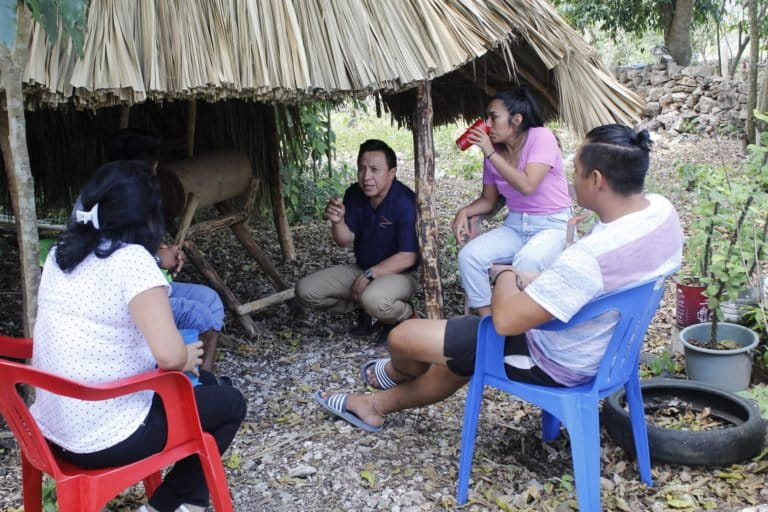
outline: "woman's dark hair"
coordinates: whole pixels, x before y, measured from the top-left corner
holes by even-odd
[[[650,165],[650,150],[652,143],[647,129],[636,132],[630,127],[617,124],[609,124],[594,128],[586,136],[586,141],[580,150],[579,157],[581,163],[586,173],[595,169],[600,171],[614,191],[625,196],[642,192],[645,178]]]
[[[523,88],[499,91],[493,96],[492,100],[499,100],[503,102],[510,115],[519,114],[523,117],[519,128],[523,131],[527,131],[530,128],[543,126],[543,119],[538,106],[533,97],[527,89]]]
[[[138,160],[121,160],[107,163],[98,169],[94,177],[86,184],[81,193],[83,211],[89,211],[97,204],[98,229],[91,223],[78,223],[73,217],[66,231],[56,245],[56,262],[64,272],[72,272],[92,251],[98,258],[106,258],[125,244],[138,244],[146,248],[151,254],[155,254],[165,233],[159,188],[156,178],[152,174],[152,169],[146,162]]]
[[[396,155],[393,149],[389,145],[382,141],[377,139],[369,139],[361,143],[358,154],[358,162],[364,153],[374,151],[380,151],[384,153],[387,162],[388,170],[397,167]]]

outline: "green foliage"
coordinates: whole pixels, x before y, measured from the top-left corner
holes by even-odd
[[[759,384],[749,388],[748,390],[737,392],[738,395],[751,399],[756,403],[763,418],[768,420],[768,385],[764,384]]]
[[[87,21],[86,16],[90,0],[25,0],[26,5],[35,21],[41,24],[45,30],[49,41],[55,42],[58,36],[60,26],[64,33],[70,37],[74,48],[78,55],[82,57],[86,25]],[[16,38],[16,9],[18,4],[17,0],[0,0],[0,43],[10,48]]]
[[[344,165],[339,169],[334,171],[330,177],[321,176],[317,180],[313,180],[310,176],[293,167],[284,168],[282,175],[284,186],[284,197],[289,223],[309,222],[313,220],[318,220],[323,218],[325,206],[332,197],[343,197],[344,191],[355,178],[355,173],[348,165]]]
[[[572,25],[581,30],[589,29],[593,26],[609,35],[614,41],[618,40],[624,32],[631,34],[640,35],[649,30],[662,31],[664,27],[667,13],[674,10],[675,0],[553,0],[560,12]],[[716,4],[713,0],[694,0],[694,22],[702,22],[708,18],[715,16],[718,11]]]
[[[342,196],[346,186],[354,179],[355,173],[346,163],[335,167],[333,163],[336,147],[336,135],[332,128],[331,105],[326,102],[317,102],[297,107],[285,108],[277,111],[278,124],[281,143],[281,177],[283,181],[284,197],[288,218],[291,223],[304,222],[322,218],[325,205],[332,196]]]
[[[702,177],[711,172],[711,167],[706,165],[698,164],[688,164],[684,163],[678,165],[678,173],[684,186],[686,191],[692,192],[697,188]]]
[[[722,314],[718,306],[723,302],[736,299],[752,280],[755,270],[760,263],[765,250],[768,215],[768,161],[766,157],[766,148],[752,145],[747,148],[751,156],[743,171],[707,165],[699,169],[681,168],[681,174],[695,177],[694,188],[696,199],[693,210],[694,218],[689,227],[686,248],[686,268],[690,278],[696,279],[704,286],[710,309],[718,313],[713,320],[711,342],[715,341],[716,325]],[[761,121],[764,116],[756,114]]]
[[[10,49],[15,40],[16,34],[16,18],[17,0],[0,0],[0,44]]]
[[[674,375],[682,372],[682,366],[674,357],[672,351],[668,349],[664,349],[660,354],[651,356],[645,364],[643,364],[640,370],[640,374],[641,378],[645,379],[658,376],[667,375]]]
[[[743,324],[758,333],[762,343],[768,340],[768,316],[763,306],[758,304],[749,308],[743,317]]]
[[[57,502],[55,481],[47,477],[44,478],[42,492],[43,512],[58,512],[59,508]]]

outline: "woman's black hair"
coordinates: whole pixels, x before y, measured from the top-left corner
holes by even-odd
[[[510,115],[520,114],[522,118],[520,129],[524,132],[533,127],[540,127],[544,125],[542,116],[538,105],[528,90],[524,88],[517,88],[512,90],[505,90],[499,91],[493,96],[492,100],[499,100],[503,102]]]
[[[644,180],[650,165],[650,151],[652,143],[647,129],[636,132],[628,126],[616,124],[609,124],[596,127],[586,135],[586,140],[579,153],[579,158],[585,173],[595,169],[599,170],[614,191],[625,196],[642,192],[644,185]]]
[[[165,233],[158,182],[152,174],[152,169],[146,162],[137,160],[121,160],[107,163],[98,169],[94,177],[86,184],[81,193],[83,211],[89,211],[97,204],[98,229],[91,223],[78,223],[73,217],[66,231],[56,245],[56,262],[64,272],[72,272],[92,251],[98,258],[106,258],[125,244],[140,244],[153,254],[157,251]]]

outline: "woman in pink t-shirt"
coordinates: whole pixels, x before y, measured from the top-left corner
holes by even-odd
[[[509,212],[502,225],[471,240],[459,251],[459,267],[469,306],[482,315],[489,314],[491,294],[488,271],[493,264],[511,264],[523,271],[540,272],[548,266],[564,247],[567,223],[571,215],[571,201],[564,172],[560,147],[555,135],[544,126],[538,107],[529,92],[523,88],[510,91],[500,91],[493,98],[486,113],[486,123],[491,127],[488,135],[481,129],[473,129],[470,141],[484,152],[483,190],[479,198],[459,210],[453,222],[453,231],[458,241],[470,235],[469,218],[490,213],[503,195]]]

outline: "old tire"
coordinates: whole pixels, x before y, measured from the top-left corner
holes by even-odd
[[[710,408],[711,414],[731,423],[731,427],[704,431],[687,431],[669,429],[647,424],[650,455],[654,461],[685,465],[726,465],[743,461],[757,454],[762,449],[765,433],[765,424],[758,410],[750,401],[733,394],[699,382],[673,379],[653,379],[640,382],[644,404],[649,405],[656,401],[674,397],[690,402],[695,409]],[[634,454],[634,441],[629,416],[624,407],[624,389],[605,399],[602,416],[602,422],[612,439],[627,452]]]

